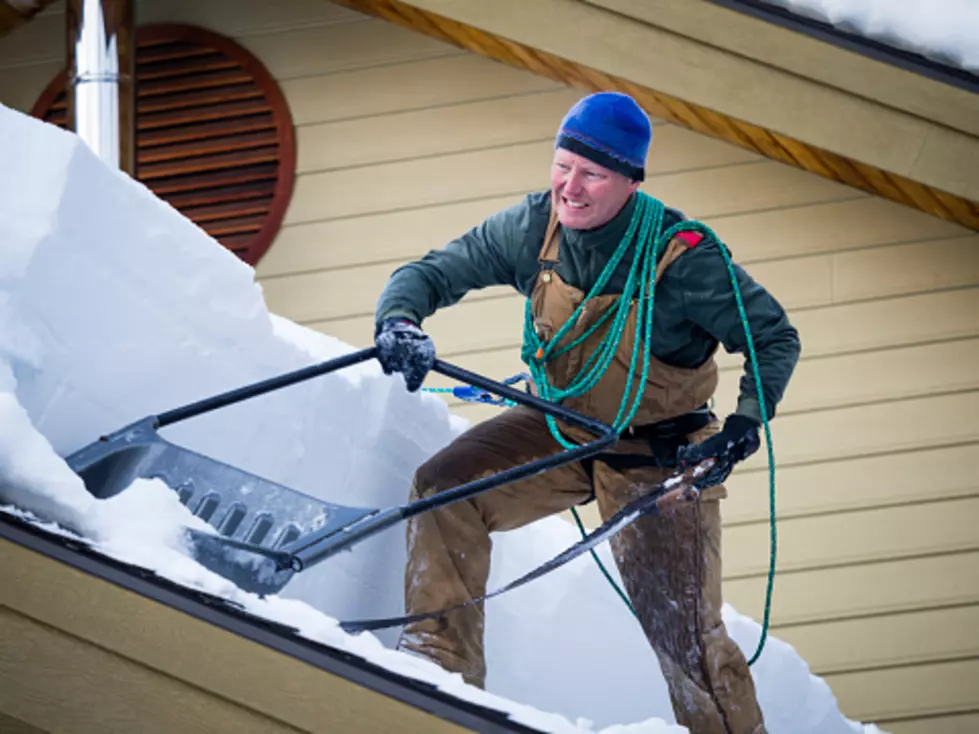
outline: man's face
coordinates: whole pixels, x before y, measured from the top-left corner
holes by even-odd
[[[588,159],[559,147],[555,152],[551,172],[551,185],[553,200],[561,224],[568,228],[585,230],[598,228],[613,219],[640,185],[624,175],[594,163]]]

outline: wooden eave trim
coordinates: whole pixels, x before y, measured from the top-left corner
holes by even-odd
[[[681,126],[752,151],[775,160],[979,231],[979,203],[835,153],[628,80],[526,45],[397,0],[332,0],[337,4],[388,21],[486,57],[567,85],[589,91],[614,90],[630,94],[651,114]]]

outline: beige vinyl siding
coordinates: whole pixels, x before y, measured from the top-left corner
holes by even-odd
[[[846,714],[899,734],[972,732],[979,718],[979,457],[979,234],[670,125],[656,123],[647,191],[714,227],[744,265],[785,303],[803,338],[803,356],[772,429],[778,470],[779,568],[773,607],[773,634],[793,645],[832,688]],[[172,16],[235,36],[259,55],[280,81],[296,123],[299,152],[297,188],[280,235],[256,270],[271,310],[361,347],[371,343],[373,306],[389,272],[546,184],[554,127],[578,92],[319,1],[303,0],[269,13],[261,2],[174,3]],[[445,359],[500,379],[525,369],[518,356],[524,301],[504,288],[492,288],[472,294],[426,323]],[[764,455],[755,456],[733,475],[725,505],[725,596],[738,610],[761,619],[768,558],[768,475]],[[17,54],[0,39],[0,101],[35,98],[56,53],[44,55],[38,42],[20,40]],[[721,413],[733,408],[742,358],[720,352],[722,379],[716,402]],[[476,421],[498,414],[498,408],[451,403],[454,412]],[[148,3],[142,19],[166,20],[161,1]],[[449,385],[436,375],[429,385]]]

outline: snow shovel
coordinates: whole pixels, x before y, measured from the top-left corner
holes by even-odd
[[[611,426],[439,360],[432,369],[443,375],[548,414],[565,423],[582,428],[596,437],[590,442],[403,505],[382,509],[339,505],[322,500],[166,441],[158,433],[160,428],[374,358],[375,348],[369,348],[252,384],[162,413],[144,418],[101,438],[67,457],[65,462],[82,478],[88,491],[97,498],[108,498],[128,488],[136,478],[161,479],[195,515],[212,526],[211,532],[188,528],[184,529],[196,561],[248,591],[264,595],[279,593],[293,575],[405,519],[538,473],[598,454],[617,441],[618,435]]]

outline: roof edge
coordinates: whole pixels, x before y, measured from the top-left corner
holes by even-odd
[[[222,598],[198,590],[187,588],[147,570],[103,555],[76,539],[50,532],[8,513],[0,513],[0,538],[205,622],[299,660],[331,674],[473,731],[489,734],[536,734],[538,730],[512,720],[504,712],[462,700],[427,683],[398,674],[347,651],[336,649],[300,636],[294,628],[251,614]]]
[[[845,31],[827,22],[792,12],[788,9],[758,0],[706,0],[711,3],[773,24],[783,28],[804,34],[813,38],[946,84],[979,94],[979,77],[969,71],[938,62],[923,55],[885,44],[874,39]]]
[[[967,198],[883,169],[801,141],[797,139],[656,90],[638,83],[510,39],[402,0],[331,0],[356,11],[394,23],[486,57],[567,85],[589,91],[614,90],[630,94],[650,113],[675,124],[752,151],[761,155],[964,226],[979,231],[979,204]]]

